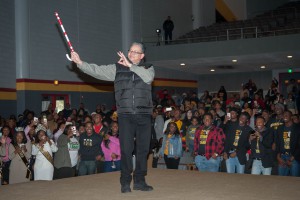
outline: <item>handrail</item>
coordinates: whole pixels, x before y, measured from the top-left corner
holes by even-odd
[[[251,29],[255,29],[256,37],[257,39],[257,32],[258,28],[257,26],[255,27],[248,27],[236,28],[228,29],[226,30],[227,36],[227,40],[229,40],[230,35],[232,36],[239,35],[239,34],[229,34],[230,31],[239,30],[240,30],[240,34],[241,38],[242,39],[245,37],[243,36],[251,33],[244,33],[245,28],[246,30]]]
[[[243,39],[247,39],[247,35],[248,37],[250,35],[255,36],[250,38],[266,37],[270,37],[274,36],[279,35],[278,33],[284,33],[286,34],[284,35],[295,34],[293,33],[285,33],[287,31],[292,31],[299,30],[299,34],[300,32],[300,28],[284,29],[269,31],[258,31],[258,27],[249,27],[255,29],[255,32],[251,33],[247,33],[243,32],[243,34],[239,33],[240,34],[229,34],[229,33],[225,35],[224,34],[220,35],[207,36],[203,37],[191,37],[187,38],[179,39],[174,40],[170,43],[167,45],[180,44],[205,42],[218,41],[224,41],[224,38],[226,38],[225,40]],[[153,40],[152,41],[148,41],[142,40],[144,44],[153,44],[153,45],[157,44],[157,41]],[[240,36],[242,35],[244,37],[233,38],[233,36]],[[243,29],[241,28],[235,28],[238,29]],[[234,29],[229,29],[232,30],[236,30]],[[279,34],[281,35],[283,35],[283,34]]]

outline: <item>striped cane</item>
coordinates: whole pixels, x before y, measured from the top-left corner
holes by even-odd
[[[63,25],[61,20],[57,12],[55,12],[55,15],[60,26],[64,35],[66,40],[71,52],[74,52],[73,46],[72,45],[66,32]],[[66,54],[67,59],[70,61],[72,61],[70,57],[69,58],[69,54]]]

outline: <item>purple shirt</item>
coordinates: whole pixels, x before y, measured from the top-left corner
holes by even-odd
[[[9,161],[10,160],[9,157],[9,146],[11,142],[11,140],[8,136],[6,139],[5,146],[5,148],[6,152],[5,150],[6,153],[4,157],[1,157],[2,161],[5,162]]]
[[[101,147],[104,154],[105,160],[106,161],[112,161],[112,159],[111,154],[113,153],[117,155],[117,158],[114,160],[119,160],[121,159],[120,146],[119,138],[112,136],[110,136],[109,139],[110,141],[108,147],[109,145],[109,149],[105,147],[104,139],[102,142]]]
[[[30,126],[28,124],[24,130],[25,134],[25,135],[27,139],[27,141],[31,141],[30,138],[28,134],[30,130]]]

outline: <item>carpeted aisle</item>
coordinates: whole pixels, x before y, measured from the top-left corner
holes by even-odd
[[[244,175],[220,173],[201,173],[197,171],[177,170],[150,169],[147,178],[147,182],[154,187],[154,191],[149,192],[133,191],[131,193],[121,194],[119,182],[119,173],[110,173],[64,179],[52,181],[39,181],[22,184],[18,184],[6,186],[0,186],[0,197],[4,200],[86,200],[99,200],[103,199],[112,200],[116,199],[129,200],[161,200],[177,199],[192,200],[196,199],[207,200],[295,200],[300,199],[300,178],[272,176],[266,176]]]

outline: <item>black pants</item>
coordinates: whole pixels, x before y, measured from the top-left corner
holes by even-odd
[[[104,161],[96,161],[96,173],[104,173]]]
[[[2,162],[2,182],[1,184],[3,184],[5,181],[7,185],[9,182],[9,169],[11,161],[6,161],[8,162]]]
[[[171,43],[172,39],[172,31],[165,31],[165,44],[168,44],[170,40]]]
[[[120,181],[121,185],[127,185],[131,183],[132,177],[132,171],[135,182],[141,182],[145,181],[145,177],[147,173],[147,157],[149,150],[151,135],[151,114],[120,114],[118,119],[119,125],[119,136],[121,148],[121,174]],[[132,154],[134,150],[134,137],[136,140],[136,154],[135,152],[136,159],[135,170],[133,173],[133,168]]]
[[[58,179],[67,178],[74,177],[74,172],[72,168],[70,167],[64,167],[60,168],[54,168],[54,175],[53,179]]]
[[[173,158],[168,158],[168,156],[166,155],[164,155],[164,159],[167,167],[167,169],[178,169],[180,161],[180,158],[177,159]]]
[[[154,158],[153,156],[152,167],[153,168],[157,168],[159,158]]]

